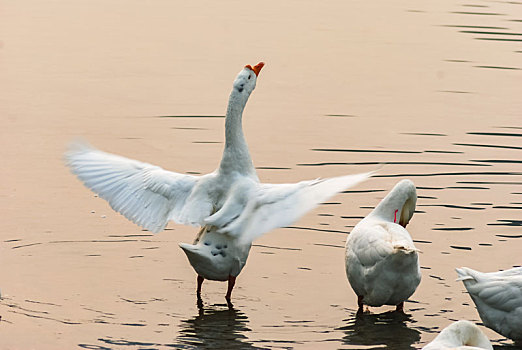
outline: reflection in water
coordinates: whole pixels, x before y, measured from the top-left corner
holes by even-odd
[[[126,339],[118,339],[113,337],[97,338],[104,345],[82,343],[78,344],[79,347],[89,349],[113,349],[103,346],[106,345],[144,349],[174,348],[187,349],[260,349],[252,344],[244,333],[252,331],[247,327],[248,319],[245,314],[234,308],[232,304],[216,304],[205,308],[201,299],[197,303],[198,307],[198,315],[189,319],[180,322],[178,335],[173,342],[165,343],[157,343],[153,341],[146,341]]]
[[[511,343],[511,341],[506,339],[501,339],[497,341],[499,344],[493,346],[494,350],[522,350],[522,346],[516,345],[518,344]]]
[[[412,345],[420,340],[420,332],[407,326],[408,322],[412,321],[411,316],[393,311],[379,314],[367,314],[358,312],[350,318],[346,320],[348,324],[337,329],[342,330],[347,334],[342,338],[346,344],[353,345],[364,345],[369,346],[376,345],[379,349],[384,345],[391,349],[414,349]]]
[[[177,338],[178,344],[184,348],[211,349],[258,349],[250,343],[245,333],[252,331],[247,327],[248,319],[246,315],[232,306],[218,304],[205,308],[202,304],[198,303],[198,315],[187,320],[181,322],[179,334]]]

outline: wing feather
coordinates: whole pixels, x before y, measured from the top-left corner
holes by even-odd
[[[182,224],[191,223],[209,215],[208,206],[194,206],[186,208],[186,202],[201,177],[170,172],[156,166],[101,151],[81,143],[74,143],[65,155],[66,163],[74,174],[89,188],[102,198],[108,201],[111,207],[133,222],[152,232],[158,232],[164,229],[170,218]],[[184,211],[184,216],[179,214]]]
[[[360,264],[365,268],[372,268],[383,261],[393,253],[394,249],[390,233],[389,231],[379,224],[369,226],[365,225],[356,225],[350,234],[347,243],[347,248],[350,253],[357,258]]]
[[[337,193],[357,184],[371,176],[372,173],[361,173],[363,174],[350,175],[326,179],[320,179],[290,184],[256,184],[257,188],[251,192],[244,208],[238,217],[219,230],[222,232],[240,237],[240,241],[244,243],[251,242],[265,233],[273,229],[290,225],[321,203]]]
[[[490,307],[499,310],[509,312],[522,305],[522,268],[515,268],[503,271],[487,273],[480,272],[466,267],[457,268],[459,279],[463,281],[468,293]]]

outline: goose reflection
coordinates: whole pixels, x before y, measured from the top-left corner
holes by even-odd
[[[377,346],[376,349],[382,349],[383,344],[392,349],[415,349],[412,345],[420,340],[420,332],[407,326],[407,323],[412,320],[410,316],[403,313],[393,311],[379,314],[367,314],[359,312],[344,321],[348,323],[344,326],[337,329],[342,330],[346,333],[343,338],[344,344],[354,345]]]
[[[198,315],[187,320],[181,321],[179,334],[177,341],[183,344],[185,348],[210,349],[258,349],[258,347],[253,346],[245,334],[251,330],[248,326],[248,317],[242,312],[230,305],[224,304],[217,304],[205,307],[202,302],[198,299]]]

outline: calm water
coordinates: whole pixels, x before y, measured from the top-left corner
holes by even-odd
[[[248,349],[274,348],[419,349],[451,322],[461,319],[481,322],[471,300],[455,277],[454,267],[465,266],[488,272],[519,266],[522,245],[521,76],[522,6],[520,2],[485,1],[434,3],[403,0],[392,4],[357,2],[262,4],[160,1],[145,5],[139,2],[64,1],[7,1],[1,20],[5,30],[0,42],[3,93],[0,114],[4,127],[1,133],[3,169],[0,203],[6,219],[0,238],[0,291],[0,347],[10,349],[48,348],[123,349],[207,348]],[[231,84],[242,65],[267,61],[244,114],[244,128],[262,182],[279,183],[372,170],[385,164],[376,177],[329,200],[293,226],[275,231],[255,242],[248,263],[235,286],[233,309],[224,304],[225,284],[206,281],[200,303],[195,296],[195,275],[177,243],[193,241],[196,229],[174,225],[156,236],[141,230],[118,215],[71,176],[60,161],[67,142],[76,137],[85,138],[101,149],[152,163],[174,171],[203,175],[216,167],[223,147],[224,110]],[[408,228],[421,252],[423,281],[406,306],[406,315],[393,313],[386,307],[374,309],[372,314],[356,315],[356,299],[344,274],[344,242],[352,227],[372,210],[394,184],[404,178],[412,179],[418,187],[417,210]],[[514,349],[510,341],[482,327],[497,349]]]

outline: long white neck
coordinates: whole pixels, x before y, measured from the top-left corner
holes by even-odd
[[[225,122],[225,147],[219,169],[220,173],[229,173],[235,171],[244,174],[255,175],[255,170],[244,135],[242,127],[242,117],[243,111],[248,100],[249,94],[242,93],[234,88],[231,93],[229,99]]]
[[[369,215],[374,216],[378,216],[388,221],[399,223],[402,216],[404,222],[406,218],[406,223],[409,221],[415,209],[416,200],[417,198],[414,184],[408,180],[403,180],[397,184]]]

